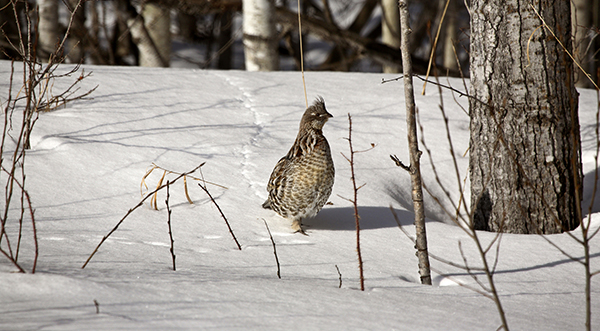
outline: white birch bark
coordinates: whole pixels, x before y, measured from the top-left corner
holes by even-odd
[[[154,4],[146,3],[143,8],[141,15],[143,19],[138,18],[130,21],[132,38],[138,47],[139,51],[139,65],[146,67],[169,67],[170,63],[171,47],[170,16],[170,11]]]
[[[58,11],[58,0],[38,0],[37,4],[39,8],[39,20],[38,33],[39,31],[38,51],[43,61],[46,61],[51,53],[55,52],[59,38]]]
[[[279,58],[277,49],[278,43],[274,15],[275,9],[274,0],[243,0],[243,26],[244,36],[243,41],[244,45],[246,70],[251,71],[269,71],[278,70],[279,66]]]
[[[400,22],[398,4],[398,0],[381,0],[382,12],[382,42],[392,47],[399,49],[400,47]],[[391,66],[383,65],[383,73],[398,73],[400,69]]]

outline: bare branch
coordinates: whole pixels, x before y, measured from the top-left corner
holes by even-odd
[[[140,201],[137,205],[132,208],[125,214],[108,234],[104,236],[100,242],[85,262],[81,268],[84,269],[100,247],[119,227],[131,213],[144,204],[145,201],[150,197],[154,195],[154,194],[167,186],[166,184],[165,184],[158,187],[153,191],[149,193],[144,197]],[[188,172],[180,174],[179,176],[169,183],[173,183],[181,178],[190,174],[194,172],[204,165],[206,162],[200,163],[200,165]]]
[[[174,241],[172,232],[171,221],[171,215],[172,211],[169,206],[169,196],[170,198],[169,189],[170,183],[171,182],[167,181],[166,188],[166,198],[165,202],[167,210],[167,216],[168,216],[167,220],[169,237],[170,237],[170,251],[172,259],[172,266],[174,271],[176,271],[176,256],[174,253]]]
[[[265,225],[269,235],[273,248],[275,258],[277,267],[277,275],[279,279],[281,279],[280,266],[280,265],[277,253],[276,246],[275,242],[269,228],[267,223],[266,220],[263,219],[263,221]]]
[[[198,186],[204,190],[218,210],[225,222],[233,239],[235,242],[239,250],[243,250],[237,239],[227,219],[223,213],[221,209],[205,186],[202,186],[199,182]]]
[[[361,251],[360,246],[360,217],[358,211],[357,197],[358,193],[358,189],[356,184],[354,166],[354,157],[355,153],[353,149],[352,140],[352,121],[350,113],[348,113],[349,131],[349,135],[347,139],[349,143],[350,154],[350,158],[345,158],[349,161],[351,170],[351,181],[352,181],[354,197],[353,200],[348,200],[352,202],[354,209],[355,222],[356,232],[356,247],[359,267],[360,277],[360,285],[361,291],[364,291],[364,281],[363,264]]]

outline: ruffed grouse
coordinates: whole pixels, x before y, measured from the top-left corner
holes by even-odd
[[[302,220],[316,215],[326,203],[331,193],[334,180],[334,166],[329,145],[322,131],[323,126],[332,115],[326,110],[323,98],[319,96],[315,101],[304,113],[299,126],[299,131],[293,145],[285,157],[280,159],[271,174],[267,187],[269,196],[262,206],[267,209],[272,209],[281,216],[292,221],[292,229],[298,232],[305,233],[302,227]]]

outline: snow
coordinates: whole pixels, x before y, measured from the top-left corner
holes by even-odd
[[[332,148],[337,176],[330,202],[315,218],[307,221],[309,236],[291,233],[289,222],[260,207],[266,196],[265,184],[275,163],[292,145],[305,104],[301,75],[296,72],[253,73],[236,71],[84,66],[94,74],[82,82],[84,90],[99,85],[91,100],[74,101],[64,109],[42,114],[33,131],[32,148],[26,159],[27,186],[35,209],[40,255],[36,274],[19,274],[5,258],[0,258],[0,330],[177,330],[200,329],[239,330],[494,330],[501,324],[493,301],[458,284],[478,287],[466,271],[432,260],[434,286],[420,285],[414,246],[397,227],[388,208],[391,204],[408,230],[413,233],[409,176],[389,159],[390,153],[408,161],[402,82],[381,83],[382,78],[395,78],[385,74],[306,72],[308,102],[321,94],[334,117],[323,128]],[[510,327],[516,330],[571,330],[584,328],[584,269],[539,236],[502,235],[495,279]],[[195,176],[223,186],[207,185],[225,215],[243,249],[239,251],[218,211],[194,180],[187,180],[193,204],[187,202],[181,180],[170,186],[170,203],[177,271],[172,271],[164,191],[158,195],[158,212],[147,204],[133,212],[105,242],[84,270],[82,265],[100,241],[141,198],[140,183],[152,164],[177,172],[189,171],[203,162],[207,162]],[[457,181],[448,148],[437,87],[430,85],[425,96],[416,95],[421,125],[439,177],[454,198],[458,198]],[[470,265],[481,265],[473,243],[459,228],[451,224],[428,196],[426,200],[429,252],[462,265],[459,242]],[[583,204],[589,205],[594,181],[596,91],[580,90],[580,116],[586,184]],[[348,155],[348,113],[352,113],[354,149],[375,149],[355,155],[357,184],[366,183],[358,195],[366,291],[359,290],[353,210],[346,198],[352,197],[349,165],[341,154]],[[468,117],[459,106],[467,107],[467,100],[445,91],[443,97],[462,181],[467,172]],[[582,247],[566,234],[547,236],[552,242],[576,257],[584,256]],[[32,239],[27,231],[19,260],[30,270],[33,258]],[[424,182],[441,194],[426,153],[422,159]],[[594,279],[592,283],[592,325],[599,325],[600,292]],[[0,61],[0,90],[5,100],[10,62]],[[273,248],[263,221],[267,222],[275,240],[282,277],[278,280]],[[600,267],[600,247],[594,238],[591,249],[593,271]],[[145,180],[151,190],[156,186],[163,172],[157,169]],[[443,78],[441,82],[461,89],[462,81]],[[67,79],[55,81],[55,92],[71,82]],[[593,227],[600,225],[600,214],[591,214]],[[483,242],[489,242],[495,234],[479,233]]]

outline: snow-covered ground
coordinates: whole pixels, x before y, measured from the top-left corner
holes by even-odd
[[[309,103],[320,94],[334,117],[323,128],[333,150],[337,176],[330,202],[316,218],[307,221],[309,236],[291,233],[289,222],[261,208],[270,171],[292,144],[305,103],[301,77],[297,72],[251,73],[247,72],[85,66],[93,75],[82,82],[86,89],[99,85],[91,100],[76,101],[55,112],[42,114],[34,129],[26,164],[27,185],[35,210],[40,255],[36,274],[21,274],[4,258],[0,257],[0,330],[201,330],[494,330],[501,324],[494,302],[458,284],[477,285],[465,271],[432,260],[434,286],[420,285],[414,246],[397,227],[388,208],[391,203],[406,226],[412,224],[409,176],[389,159],[391,153],[408,160],[402,82],[381,84],[381,79],[395,76],[380,74],[306,72]],[[516,330],[576,330],[584,328],[584,269],[538,236],[503,235],[495,279],[510,327]],[[219,212],[193,180],[188,182],[192,205],[186,201],[182,181],[172,185],[170,203],[177,271],[172,271],[164,192],[159,193],[159,212],[146,205],[134,211],[106,241],[84,270],[80,268],[99,242],[141,198],[140,182],[152,163],[177,172],[189,171],[204,161],[202,177],[226,187],[207,186],[228,219],[243,249],[238,251]],[[429,85],[426,96],[416,95],[426,141],[443,184],[457,197],[457,181],[448,150],[437,88]],[[478,265],[480,259],[467,235],[444,219],[438,208],[427,198],[429,252],[460,264],[459,241],[471,265]],[[349,165],[340,153],[348,154],[348,113],[352,113],[354,149],[363,150],[376,143],[375,149],[355,155],[357,184],[366,183],[358,195],[366,291],[359,290],[353,210],[347,199],[352,196]],[[580,113],[585,174],[594,171],[596,92],[580,90]],[[469,120],[448,91],[443,96],[462,177],[466,174]],[[564,233],[548,238],[575,257],[583,257],[583,249]],[[592,284],[593,326],[600,325],[600,292],[595,279]],[[33,256],[31,237],[26,235],[19,259],[29,269]],[[0,62],[0,89],[3,99],[7,91],[10,62]],[[273,250],[263,219],[267,221],[276,243],[282,273],[279,280]],[[436,187],[429,159],[424,153],[422,165],[425,182]],[[593,267],[600,269],[600,238],[594,238],[591,250]],[[163,172],[156,170],[145,180],[152,190]],[[585,205],[589,205],[591,185],[585,187]],[[56,81],[55,92],[71,81]],[[593,226],[600,225],[600,215],[592,214]],[[494,234],[480,233],[482,240],[489,241]],[[452,79],[448,83],[461,88],[462,82]],[[456,97],[464,108],[468,100]]]

